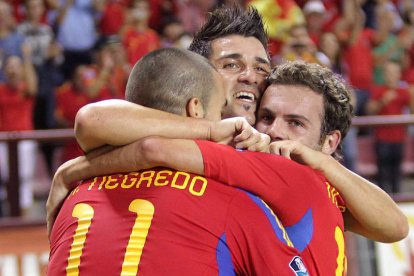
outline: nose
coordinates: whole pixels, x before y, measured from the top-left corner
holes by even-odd
[[[258,74],[253,67],[247,67],[240,73],[239,77],[239,81],[242,82],[249,84],[259,84],[261,80],[263,77]]]
[[[286,128],[283,123],[281,119],[276,119],[271,123],[273,124],[268,125],[267,129],[266,129],[265,133],[270,136],[272,142],[275,141],[287,140],[288,138]]]

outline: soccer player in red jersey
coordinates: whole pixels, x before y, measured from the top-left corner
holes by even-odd
[[[138,273],[142,275],[269,275],[275,273],[282,275],[309,275],[297,251],[293,246],[279,220],[261,199],[243,190],[235,189],[201,176],[169,169],[158,169],[97,177],[86,181],[72,192],[63,205],[50,236],[51,248],[48,275],[82,274],[87,275],[134,275]],[[128,83],[127,98],[152,106],[162,106],[173,113],[218,121],[225,102],[221,77],[215,69],[200,56],[191,52],[171,48],[153,52],[144,58],[135,66]],[[172,97],[175,91],[181,92]]]
[[[158,166],[168,167],[193,172],[248,191],[261,196],[284,223],[293,243],[302,254],[311,275],[343,275],[346,270],[344,231],[344,224],[341,211],[345,211],[345,205],[339,193],[328,183],[323,174],[308,167],[279,156],[247,151],[237,151],[232,148],[205,141],[177,140],[164,140],[160,138],[150,138],[132,145],[127,149],[106,158],[112,161],[117,155],[127,159],[121,159],[111,166],[114,171],[124,171],[124,166],[136,169]],[[316,64],[289,63],[274,70],[269,79],[271,84],[264,94],[258,114],[258,128],[270,135],[274,141],[292,139],[303,143],[329,156],[335,152],[341,136],[345,134],[350,124],[351,114],[348,91],[345,85],[328,70]],[[327,100],[329,107],[325,108],[323,91],[337,96],[342,101]],[[325,78],[324,90],[319,87],[319,80],[311,77],[318,76]],[[89,171],[89,173],[100,173],[100,167],[95,167],[98,171]],[[327,122],[325,115],[335,119]],[[273,146],[275,150],[280,152],[277,147]],[[334,104],[337,108],[331,108]]]
[[[193,50],[207,56],[225,79],[228,105],[222,112],[225,117],[238,115],[245,117],[254,124],[256,105],[261,95],[261,90],[268,72],[269,64],[266,65],[266,47],[261,38],[252,32],[253,27],[244,26],[241,22],[255,21],[254,13],[248,13],[248,18],[238,17],[231,9],[214,12],[211,18],[197,36],[193,44]],[[206,139],[212,138],[208,131],[220,129],[215,123],[201,121],[195,122],[187,118],[175,118],[157,112],[153,113],[141,106],[119,102],[88,106],[79,115],[77,131],[79,142],[85,151],[105,144],[120,145],[130,143],[137,139],[151,135],[176,138],[199,139],[203,132]],[[344,214],[346,229],[362,234],[369,238],[385,242],[396,241],[406,236],[408,224],[405,217],[388,195],[379,190],[372,184],[342,167],[337,161],[325,154],[315,162],[312,154],[312,158],[303,158],[306,163],[321,171],[338,190],[347,203],[347,210]],[[280,149],[278,153],[284,155],[290,153],[303,157],[298,153],[307,152],[301,144],[292,144],[278,136],[272,136],[276,141],[271,148]],[[54,183],[48,202],[50,224],[57,199],[55,189],[63,196],[73,187],[68,182],[59,187]],[[112,155],[121,158],[114,166],[119,170],[130,168],[131,163],[120,161],[131,160],[125,155]],[[342,251],[342,244],[338,243],[335,253],[329,256],[331,265]],[[314,135],[321,126],[317,123],[305,128]],[[102,173],[103,165],[97,170],[85,165],[90,169],[86,172],[92,175]],[[315,255],[309,254],[317,272],[321,271],[316,267],[321,263],[315,261]],[[342,206],[340,197],[336,196],[334,189],[330,189],[334,198],[338,200],[338,206]],[[341,273],[343,266],[343,259],[341,255],[337,267]],[[285,138],[296,139],[303,142],[316,142],[311,139],[302,141],[299,136]],[[334,223],[338,222],[338,227],[343,230],[337,216],[332,218]],[[131,121],[128,125],[129,133],[124,131],[127,118]],[[306,227],[295,228],[306,232],[304,236],[309,238]],[[339,143],[338,135],[327,136]],[[247,146],[236,141],[236,146],[243,149]],[[290,183],[292,194],[298,192],[294,188],[294,183]],[[316,171],[314,179],[321,181],[320,175]],[[288,125],[292,127],[299,123],[292,120]],[[323,109],[313,111],[322,116]],[[97,158],[89,162],[100,164]],[[315,248],[313,252],[321,252],[322,248]],[[338,208],[332,207],[333,212],[338,214]],[[338,241],[331,235],[332,244]],[[160,124],[156,124],[154,120],[158,117]],[[327,185],[323,186],[327,196]],[[221,24],[226,27],[220,28],[216,24]],[[217,30],[224,33],[216,33],[212,30]],[[285,117],[295,119],[294,115]],[[330,144],[333,149],[338,145]],[[131,150],[123,153],[135,153]],[[386,213],[377,211],[386,209]],[[319,76],[313,76],[314,81]],[[102,122],[107,126],[102,128]],[[111,164],[108,158],[106,164]],[[199,172],[204,172],[204,166]],[[347,98],[343,99],[347,105]],[[324,160],[321,167],[320,160]],[[297,105],[293,104],[291,110]],[[156,152],[162,154],[162,150]]]

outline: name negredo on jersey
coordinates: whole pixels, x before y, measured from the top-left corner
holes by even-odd
[[[202,196],[205,192],[208,184],[208,180],[201,176],[191,174],[186,172],[167,170],[146,170],[148,171],[137,172],[133,172],[126,174],[119,174],[95,177],[89,185],[88,190],[99,190],[106,189],[104,190],[125,189],[141,189],[153,187],[166,187],[168,186],[176,189],[188,191],[192,196]]]

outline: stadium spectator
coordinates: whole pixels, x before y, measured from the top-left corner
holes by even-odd
[[[326,55],[318,49],[310,37],[308,33],[307,29],[305,25],[296,25],[291,28],[289,33],[290,35],[283,45],[281,51],[280,55],[277,59],[273,58],[273,62],[276,64],[282,63],[287,60],[290,61],[301,60],[312,63],[316,63],[327,67],[331,67],[330,61]]]
[[[4,65],[7,59],[11,56],[17,56],[23,59],[23,54],[21,50],[24,41],[24,37],[19,33],[15,29],[15,19],[12,12],[11,6],[5,1],[1,0],[0,3],[0,65]],[[0,70],[0,81],[5,81],[4,70]]]
[[[161,47],[175,47],[183,49],[187,49],[190,45],[193,38],[188,32],[186,32],[182,23],[180,20],[174,17],[170,17],[165,19],[163,23],[161,41]]]
[[[85,76],[86,86],[88,90],[88,95],[93,98],[107,99],[114,98],[124,98],[126,84],[130,71],[130,66],[126,59],[124,50],[117,36],[110,36],[108,37],[101,37],[97,42],[94,49],[94,54],[93,63],[90,65],[85,65],[83,70]]]
[[[340,42],[343,47],[343,57],[342,61],[348,70],[348,74],[350,85],[355,88],[356,102],[356,107],[355,114],[358,116],[366,114],[366,105],[370,95],[370,90],[373,84],[373,77],[374,59],[372,54],[372,50],[376,42],[376,38],[375,31],[365,27],[365,16],[360,1],[345,1],[344,13],[336,26],[335,31]]]
[[[180,19],[183,24],[185,31],[192,34],[198,31],[203,25],[206,21],[207,16],[209,11],[210,11],[216,6],[217,2],[216,0],[179,0],[175,1],[177,10],[175,15]]]
[[[310,37],[315,45],[319,47],[320,38],[324,30],[323,28],[326,18],[327,12],[322,1],[316,0],[310,0],[306,2],[303,8],[303,12],[305,17],[307,30]]]
[[[55,40],[54,34],[50,26],[42,22],[45,10],[44,4],[42,0],[27,0],[25,3],[26,17],[24,21],[17,26],[17,31],[24,36],[26,43],[30,44],[32,51],[31,59],[37,74],[38,80],[38,92],[35,98],[33,119],[34,117],[34,129],[51,129],[57,127],[54,119],[55,103],[55,88],[61,84],[63,80],[59,67],[63,60],[62,49]],[[53,174],[53,160],[54,144],[49,142],[39,143],[39,145],[45,157],[49,172],[51,177]]]
[[[17,56],[11,56],[6,59],[3,69],[6,80],[0,83],[0,131],[21,131],[33,129],[33,109],[34,97],[37,92],[37,78],[31,62],[31,56],[30,47],[26,44],[22,44],[23,60]],[[20,195],[20,206],[23,211],[23,215],[28,215],[33,202],[34,175],[35,171],[37,144],[35,141],[19,141],[18,150],[19,161]],[[9,177],[8,164],[8,149],[6,143],[0,143],[0,166],[2,182],[7,183]]]
[[[56,105],[55,116],[58,127],[67,128],[73,128],[75,120],[76,114],[81,107],[89,103],[103,99],[107,99],[107,95],[101,94],[101,90],[97,91],[90,88],[91,74],[95,74],[85,65],[78,65],[75,69],[71,80],[65,82],[64,84],[57,88],[56,95]],[[84,154],[79,148],[75,140],[73,139],[64,143],[62,157],[59,161],[60,164],[70,159],[71,159]]]
[[[66,80],[70,78],[75,68],[79,64],[90,64],[92,61],[92,51],[98,37],[98,31],[96,25],[96,21],[101,15],[103,7],[103,1],[85,0],[52,0],[57,2],[53,5],[58,8],[49,11],[48,18],[48,22],[53,28],[56,33],[57,40],[63,48],[64,61],[62,65],[62,71]]]
[[[127,16],[127,24],[121,32],[121,39],[126,51],[128,62],[132,67],[141,57],[154,50],[160,48],[160,40],[159,36],[155,30],[151,29],[148,25],[150,14],[150,8],[147,0],[134,0]]]
[[[404,155],[404,143],[407,135],[405,126],[382,126],[380,127],[375,127],[374,132],[376,140],[375,149],[377,160],[377,166],[378,170],[377,177],[378,185],[385,191],[389,193],[399,193],[401,188],[401,166]],[[374,88],[372,97],[368,104],[368,109],[369,113],[377,115],[397,115],[404,114],[409,107],[414,112],[414,106],[409,106],[413,103],[414,92],[410,94],[406,83],[401,82],[401,65],[394,61],[386,61],[383,66],[385,80],[384,84]]]
[[[396,13],[395,9],[386,8],[390,5],[393,6],[392,2],[387,5],[381,5],[377,7],[375,15],[377,24],[376,28],[377,38],[377,44],[373,49],[374,60],[375,64],[373,73],[374,75],[374,81],[375,85],[383,85],[385,77],[383,73],[384,63],[391,60],[401,64],[404,71],[408,64],[408,51],[412,44],[413,40],[412,34],[403,32],[399,33],[401,26],[399,26],[398,31],[395,31]]]
[[[106,0],[102,13],[102,15],[99,20],[98,24],[100,35],[105,37],[119,34],[122,28],[125,23],[125,19],[128,8],[128,1],[124,0]]]

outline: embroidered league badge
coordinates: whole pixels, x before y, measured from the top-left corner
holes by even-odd
[[[309,275],[307,270],[302,260],[299,256],[295,256],[292,260],[289,265],[291,269],[295,272],[295,275],[300,276],[307,276]]]

